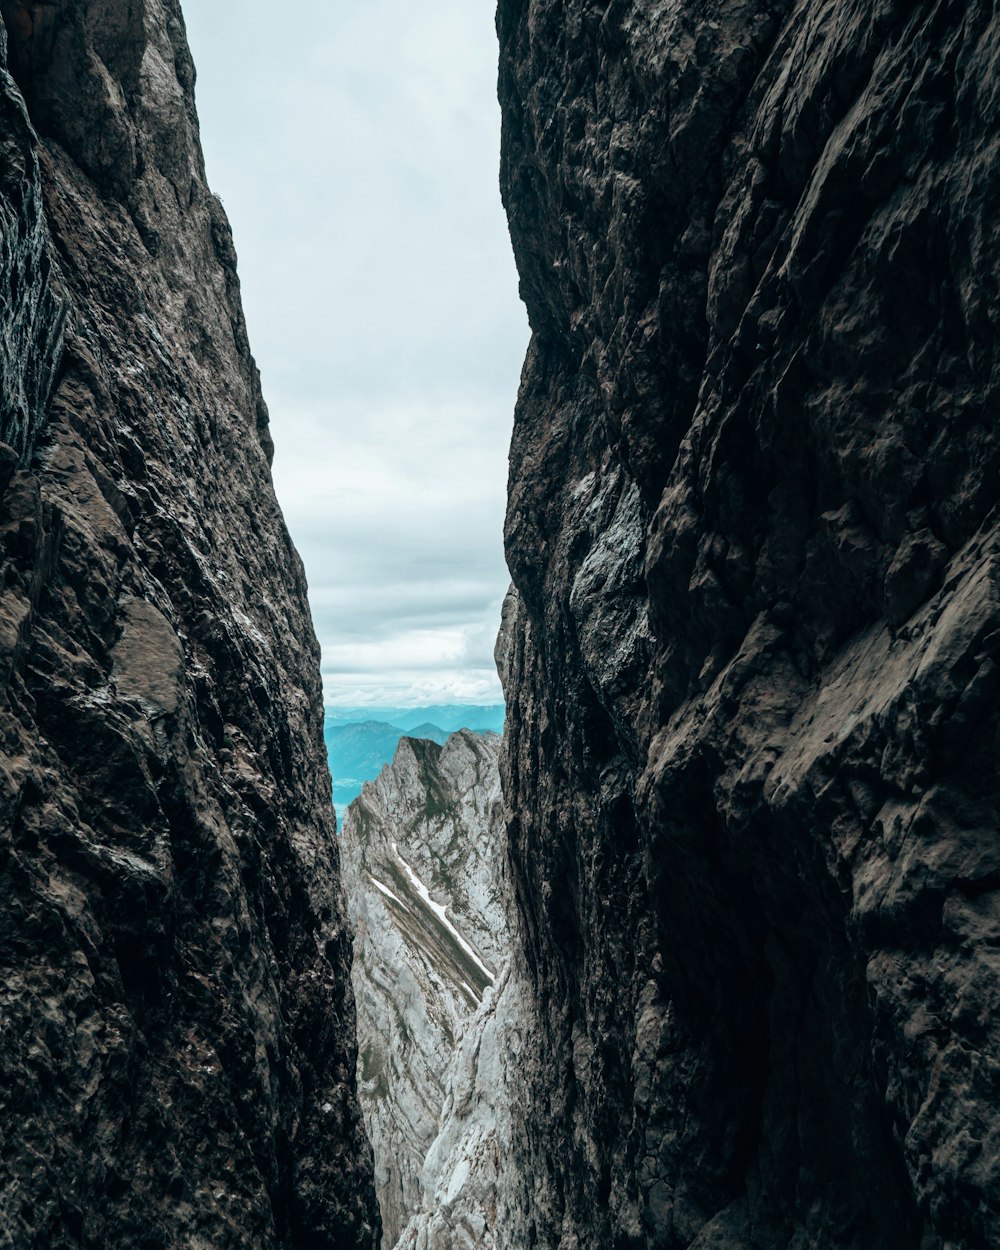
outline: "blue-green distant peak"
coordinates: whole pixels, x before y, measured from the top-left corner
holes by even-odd
[[[364,782],[376,778],[384,765],[391,762],[400,738],[406,736],[425,738],[442,744],[450,733],[463,728],[477,731],[503,733],[505,705],[440,704],[415,708],[380,706],[326,709],[324,733],[333,783],[333,798],[339,819],[348,804],[359,795]]]

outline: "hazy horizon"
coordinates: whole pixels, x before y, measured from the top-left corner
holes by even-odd
[[[487,702],[461,701],[440,701],[432,703],[422,702],[412,704],[388,703],[357,704],[353,703],[328,703],[324,710],[328,720],[332,717],[340,719],[350,713],[375,711],[388,712],[400,711],[409,714],[419,711],[434,711],[440,709],[461,709],[490,711],[505,708],[505,701],[500,698],[495,701]]]

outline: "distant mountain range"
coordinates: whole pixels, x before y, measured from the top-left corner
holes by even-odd
[[[358,707],[328,707],[325,711],[326,727],[351,723],[377,722],[396,726],[408,733],[424,724],[433,724],[450,733],[462,728],[502,732],[505,714],[505,705],[442,704],[411,708],[405,708],[386,705]]]
[[[376,707],[327,709],[324,734],[333,782],[333,798],[338,817],[342,817],[344,809],[360,792],[365,781],[374,779],[385,765],[392,761],[400,738],[404,736],[428,739],[443,745],[449,734],[461,728],[502,733],[505,710],[503,705],[434,705],[418,708]]]

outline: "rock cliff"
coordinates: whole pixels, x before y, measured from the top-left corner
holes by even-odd
[[[16,1250],[112,1246],[175,1249],[373,1247],[378,1237],[370,1158],[356,1101],[354,1019],[329,777],[324,756],[318,660],[301,571],[271,490],[267,417],[241,311],[233,245],[223,208],[206,186],[193,100],[194,75],[177,0],[1,0],[0,247],[0,556],[0,1141],[0,1245]]]
[[[523,956],[540,1022],[521,1063],[522,1246],[741,1250],[985,1250],[1000,1243],[1000,856],[997,761],[1000,622],[998,245],[1000,26],[989,3],[740,0],[685,4],[639,0],[499,0],[502,187],[532,332],[516,413],[506,537],[512,580],[505,790]]]
[[[431,741],[402,738],[394,759],[348,808],[343,829],[345,883],[350,917],[356,930],[353,978],[358,1006],[361,1102],[375,1151],[376,1181],[384,1227],[383,1250],[459,1250],[494,1247],[502,1194],[514,1187],[505,1173],[515,1163],[505,1144],[509,1139],[506,1065],[519,1032],[517,981],[511,976],[498,759],[500,738],[463,730],[450,736],[443,747]]]

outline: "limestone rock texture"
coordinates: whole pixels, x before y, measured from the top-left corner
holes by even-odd
[[[516,592],[509,602],[508,734],[502,763],[520,955],[540,1022],[526,1042],[518,1100],[521,1245],[529,1247],[701,1250],[982,1250],[1000,1243],[1000,777],[998,773],[1000,273],[996,208],[1000,194],[1000,27],[992,4],[842,0],[499,0],[502,188],[532,332],[515,417],[505,544]]]
[[[354,1013],[330,784],[323,745],[319,664],[301,569],[271,489],[267,416],[241,310],[233,244],[224,211],[206,184],[194,106],[194,73],[176,0],[2,0],[0,92],[0,400],[0,1245],[6,1250],[230,1250],[307,1250],[375,1246],[379,1234],[370,1156],[356,1099]]]
[[[510,892],[505,870],[503,809],[498,768],[500,737],[461,729],[441,746],[429,740],[401,738],[394,759],[346,810],[343,832],[345,888],[356,937],[352,975],[358,1007],[360,1097],[375,1156],[376,1184],[384,1226],[383,1250],[488,1250],[508,1246],[499,1214],[505,1194],[518,1188],[508,1171],[517,1167],[509,1121],[509,1067],[523,1029],[517,978],[512,975],[507,914]]]
[[[512,1219],[509,1199],[518,1193],[526,1178],[521,1173],[512,1113],[511,1087],[519,1080],[517,1065],[530,1019],[525,1012],[526,997],[512,959],[506,959],[473,1015],[459,1022],[455,1032],[456,1042],[444,1079],[444,1099],[436,1135],[427,1152],[422,1170],[420,1202],[398,1240],[396,1250],[521,1250],[523,1230],[515,1212]]]

